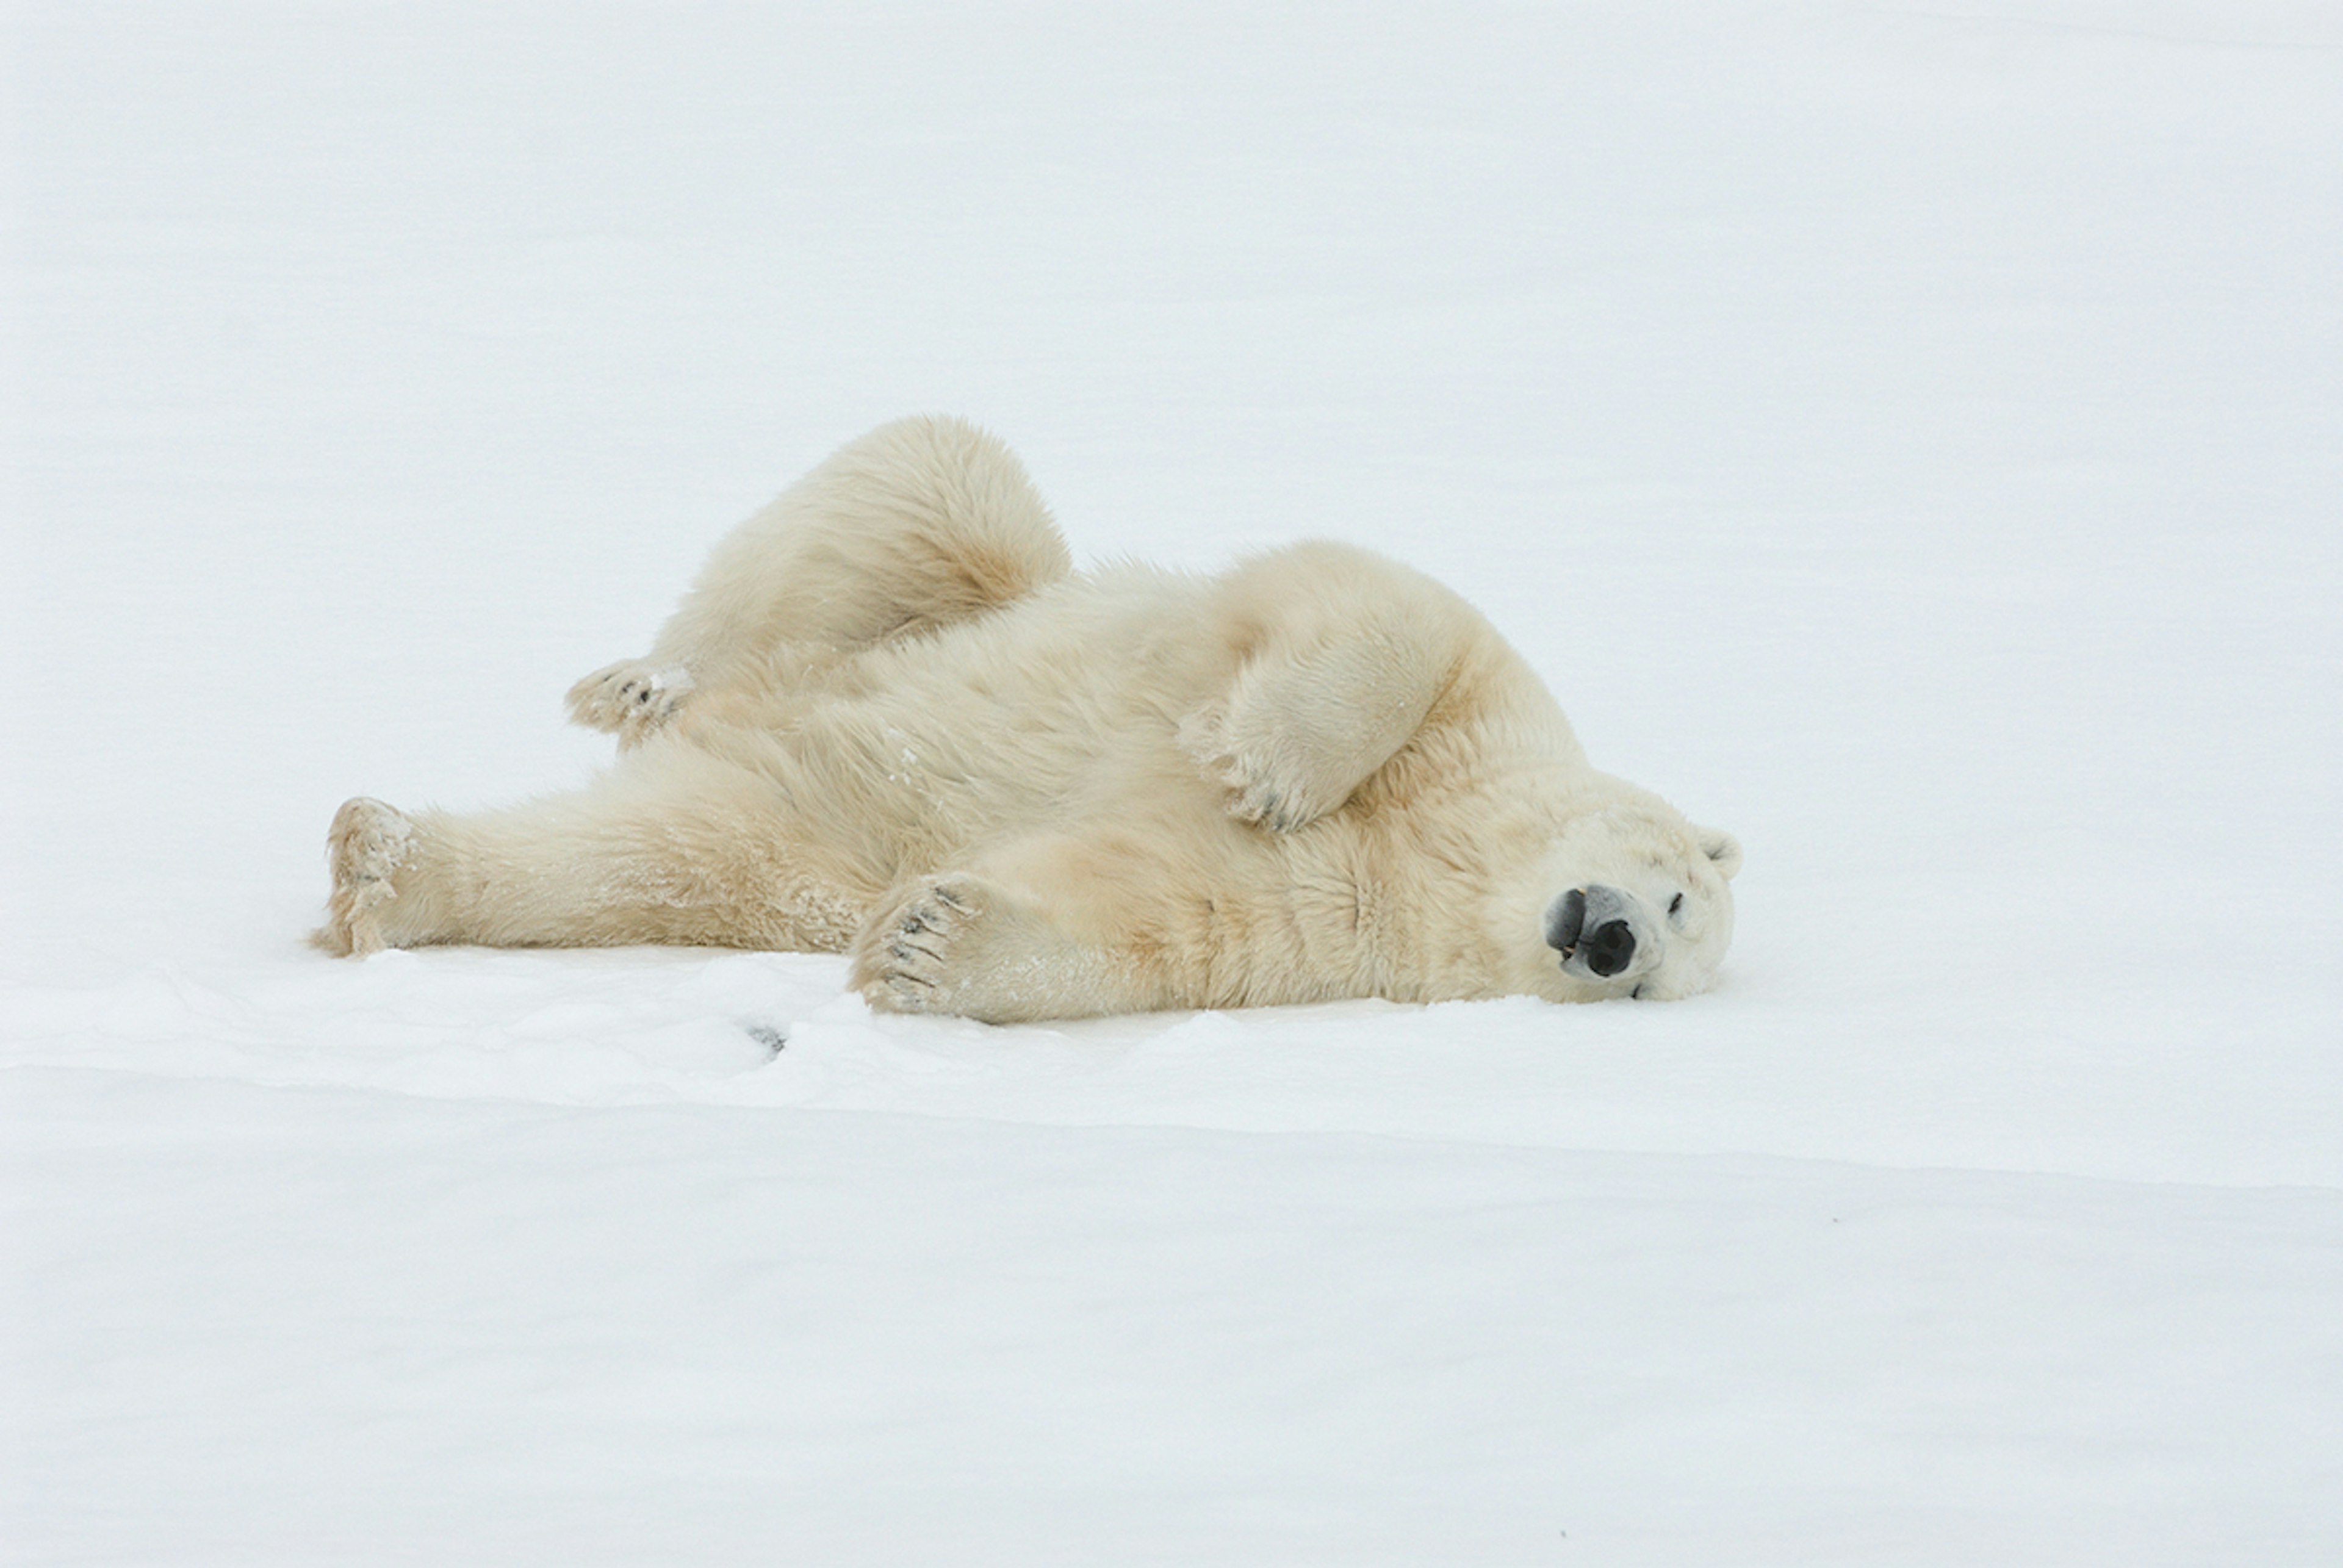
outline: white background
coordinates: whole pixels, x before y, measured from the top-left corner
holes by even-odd
[[[0,597],[0,1147],[1,1555],[37,1563],[2331,1563],[2343,1548],[2343,25],[2328,5],[1996,0],[1993,5],[486,6],[21,4],[7,11],[7,479]],[[1672,1006],[1348,1006],[1013,1030],[869,1016],[832,958],[683,952],[313,954],[325,821],[345,795],[479,805],[577,782],[608,743],[559,727],[558,694],[581,672],[641,649],[712,538],[844,438],[923,409],[974,417],[1023,454],[1078,552],[1216,567],[1239,550],[1329,534],[1423,566],[1479,603],[1548,677],[1597,761],[1743,837],[1739,944],[1715,993]]]

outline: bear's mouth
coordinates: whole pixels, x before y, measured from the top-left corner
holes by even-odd
[[[1634,961],[1639,943],[1628,915],[1628,900],[1617,890],[1599,884],[1567,891],[1550,905],[1545,917],[1545,940],[1561,954],[1563,967],[1607,980],[1624,973]]]
[[[1545,940],[1550,946],[1561,952],[1565,962],[1573,956],[1584,930],[1586,911],[1586,900],[1584,891],[1574,890],[1565,893],[1550,907],[1545,917]]]

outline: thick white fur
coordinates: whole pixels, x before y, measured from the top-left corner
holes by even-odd
[[[1656,797],[1591,769],[1564,717],[1533,672],[1475,611],[1429,578],[1359,549],[1312,542],[1253,558],[1214,578],[1119,565],[1080,576],[1022,467],[999,442],[957,419],[896,422],[850,444],[722,541],[649,656],[589,675],[568,696],[576,719],[619,734],[619,762],[584,790],[471,817],[349,801],[329,837],[335,889],[319,943],[336,953],[445,942],[566,946],[666,942],[852,952],[854,982],[874,1005],[1004,1020],[1172,1007],[1239,1006],[1372,995],[1411,1000],[1525,993],[1562,1000],[1687,994],[1706,985],[1729,938],[1735,844],[1692,827]],[[1602,980],[1560,964],[1544,921],[1558,894],[1597,882],[1625,890],[1640,945],[1634,969]]]

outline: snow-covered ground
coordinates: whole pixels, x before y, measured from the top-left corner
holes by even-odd
[[[0,575],[0,1560],[35,1563],[2317,1563],[2343,1558],[2343,14],[2277,0],[1222,7],[75,4],[7,11],[6,562]],[[1318,533],[1387,549],[1460,587],[1547,673],[1597,760],[1743,837],[1739,946],[1716,992],[1674,1006],[1346,1006],[1010,1030],[870,1016],[828,958],[691,952],[312,954],[325,820],[345,795],[478,804],[574,782],[606,744],[558,723],[573,677],[642,647],[711,538],[840,440],[924,408],[971,415],[1021,451],[1080,552],[1193,563]]]

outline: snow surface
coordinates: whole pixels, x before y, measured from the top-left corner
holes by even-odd
[[[2343,19],[2331,5],[2169,0],[1295,7],[215,4],[16,5],[6,13],[7,449],[1,937],[0,1561],[45,1563],[2334,1563],[2343,1550]],[[867,1014],[830,958],[689,952],[313,954],[325,822],[345,795],[483,804],[576,781],[607,744],[558,725],[570,680],[642,648],[711,539],[835,444],[889,417],[930,408],[976,417],[1023,453],[1081,553],[1215,565],[1238,549],[1330,534],[1395,553],[1464,590],[1546,671],[1597,760],[1743,837],[1739,944],[1716,992],[1671,1006],[1346,1006],[1008,1030]]]

